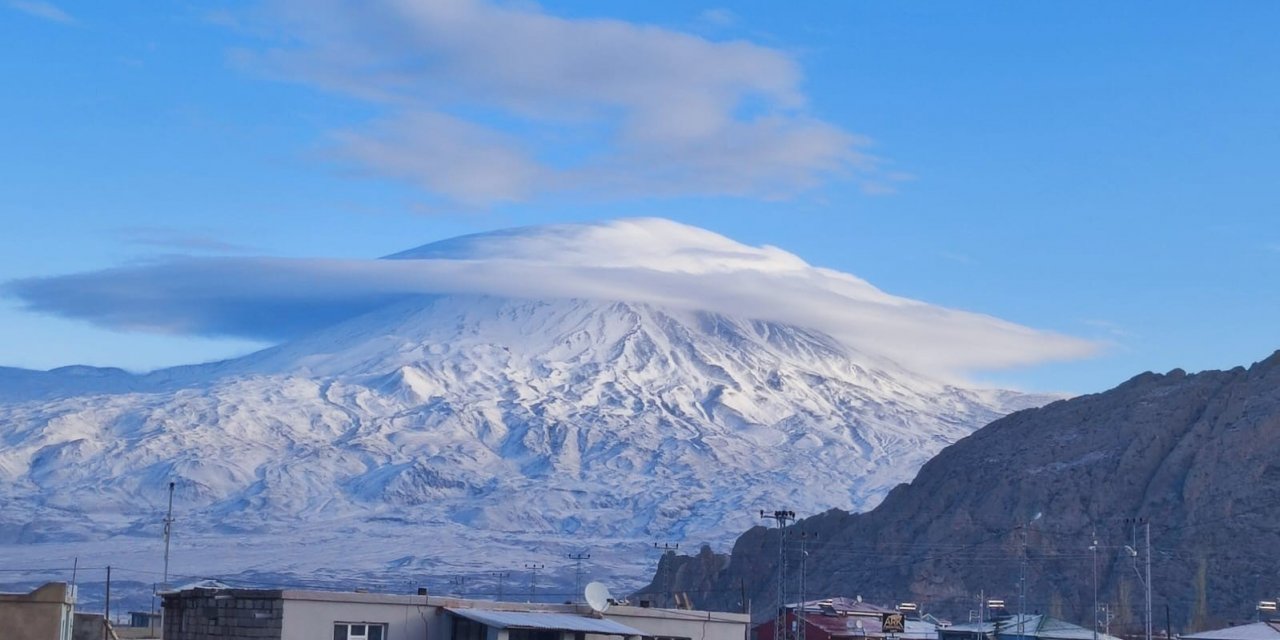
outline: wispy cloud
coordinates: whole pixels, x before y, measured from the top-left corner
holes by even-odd
[[[1085,325],[1106,333],[1115,338],[1131,338],[1135,336],[1133,332],[1121,325],[1117,323],[1105,320],[1089,319],[1080,321]]]
[[[726,8],[721,7],[707,9],[701,12],[699,16],[702,21],[708,24],[718,27],[725,28],[733,26],[738,22],[739,18],[734,12]]]
[[[240,53],[239,59],[249,67],[353,96],[382,107],[382,118],[333,133],[339,156],[377,173],[412,182],[441,197],[477,206],[526,199],[542,194],[580,191],[599,196],[725,195],[755,197],[788,197],[837,176],[863,176],[878,171],[878,161],[863,150],[866,140],[812,115],[800,86],[803,74],[793,58],[783,51],[743,41],[719,42],[664,28],[609,19],[569,19],[551,15],[525,4],[495,4],[478,0],[344,2],[340,0],[278,0],[268,4],[258,33],[281,34],[258,50]]]
[[[890,295],[851,275],[809,265],[796,256],[776,248],[747,246],[710,232],[665,220],[641,219],[598,224],[537,227],[453,239],[379,260],[236,258],[186,258],[96,272],[12,282],[4,290],[34,310],[82,319],[110,328],[199,335],[222,335],[274,340],[290,338],[416,295],[460,294],[542,299],[587,299],[649,303],[675,309],[717,312],[739,317],[781,322],[822,331],[860,352],[938,375],[1084,357],[1097,350],[1097,343],[1013,324],[990,316],[955,310]]]
[[[189,251],[204,253],[242,253],[250,251],[250,247],[229,242],[222,239],[211,233],[186,231],[163,227],[155,227],[140,226],[116,229],[116,234],[124,241],[132,244],[172,250]]]
[[[6,5],[12,9],[25,13],[29,15],[51,21],[67,24],[76,24],[76,19],[56,5],[39,0],[7,0]]]

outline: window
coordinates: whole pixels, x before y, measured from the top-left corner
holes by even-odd
[[[338,622],[334,624],[334,640],[386,640],[386,624],[362,622],[358,623]]]
[[[563,632],[556,630],[534,629],[509,628],[508,631],[509,640],[560,640]]]

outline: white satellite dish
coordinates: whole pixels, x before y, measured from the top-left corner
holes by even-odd
[[[599,582],[590,582],[586,587],[584,593],[585,600],[592,610],[601,613],[607,611],[611,603],[612,597],[607,587],[603,584]]]

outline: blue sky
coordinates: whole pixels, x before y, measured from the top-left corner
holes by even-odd
[[[127,14],[101,3],[15,1],[0,3],[0,76],[7,93],[0,105],[0,280],[53,276],[131,265],[175,255],[371,258],[451,236],[518,225],[657,215],[709,229],[750,245],[774,244],[816,265],[853,273],[890,293],[1107,344],[1094,358],[977,374],[983,380],[1029,388],[1085,392],[1105,389],[1143,370],[1227,368],[1261,359],[1280,347],[1280,179],[1280,5],[1268,2],[1207,3],[835,2],[783,8],[771,1],[733,4],[544,2],[539,5],[434,2],[452,12],[399,22],[397,3],[301,3],[162,4]],[[44,368],[80,362],[143,369],[244,353],[258,344],[247,340],[113,331],[29,311],[12,297],[0,302],[0,365]],[[556,70],[564,57],[592,60],[571,81]],[[405,156],[404,146],[432,146],[448,164]],[[733,155],[699,155],[702,149],[746,139]],[[537,39],[558,30],[607,37]]]

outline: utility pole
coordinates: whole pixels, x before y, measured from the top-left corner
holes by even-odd
[[[581,583],[582,569],[582,561],[591,558],[590,554],[569,554],[568,559],[575,561],[575,598],[576,598],[582,595]]]
[[[164,565],[163,580],[161,588],[166,591],[169,590],[169,568],[170,548],[171,532],[173,521],[173,499],[175,487],[175,482],[169,482],[168,508],[166,517],[164,521],[163,533],[164,539]]]
[[[536,595],[537,581],[538,571],[543,568],[545,568],[545,564],[531,563],[526,563],[525,568],[531,570],[530,595],[530,603]]]
[[[104,613],[103,640],[109,640],[110,607],[111,601],[111,565],[106,566],[106,575],[105,596]]]
[[[1024,523],[1022,527],[1021,554],[1020,560],[1019,591],[1018,634],[1020,638],[1025,637],[1025,593],[1028,538],[1028,530],[1030,526],[1030,521]]]
[[[786,594],[785,589],[786,567],[786,554],[787,524],[796,520],[795,511],[779,510],[770,513],[760,510],[761,519],[771,519],[775,521],[779,531],[779,548],[777,608],[777,616],[775,620],[774,640],[786,640]]]
[[[655,542],[653,546],[662,553],[659,560],[659,568],[662,574],[662,591],[665,596],[664,604],[670,606],[674,599],[674,593],[671,581],[671,561],[667,561],[667,554],[673,554],[679,547],[679,543],[673,543],[665,542],[661,544]]]
[[[1142,518],[1142,523],[1147,531],[1147,640],[1151,640],[1151,522],[1146,518]]]
[[[150,633],[154,635],[155,631],[156,603],[157,585],[153,582],[153,591],[150,615],[148,619],[148,625]]]
[[[1093,640],[1098,640],[1098,620],[1099,616],[1098,593],[1098,541],[1095,527],[1092,532],[1092,543],[1089,548],[1092,553],[1093,593],[1093,622],[1092,626],[1093,636]]]
[[[1145,640],[1152,640],[1152,589],[1150,573],[1151,563],[1150,524],[1146,517],[1128,520],[1132,526],[1132,546],[1125,547],[1133,560],[1133,566],[1134,570],[1145,589],[1145,615],[1144,634]],[[1146,548],[1145,569],[1145,574],[1138,569],[1137,532],[1137,526],[1140,521],[1144,526]]]
[[[800,594],[800,605],[797,611],[797,627],[796,640],[806,640],[806,613],[807,591],[807,541],[811,538],[815,539],[819,536],[817,532],[800,532],[801,544],[801,569],[799,590]]]
[[[498,579],[496,602],[497,601],[502,601],[503,597],[503,590],[505,578],[510,577],[510,572],[493,572],[490,574]]]

